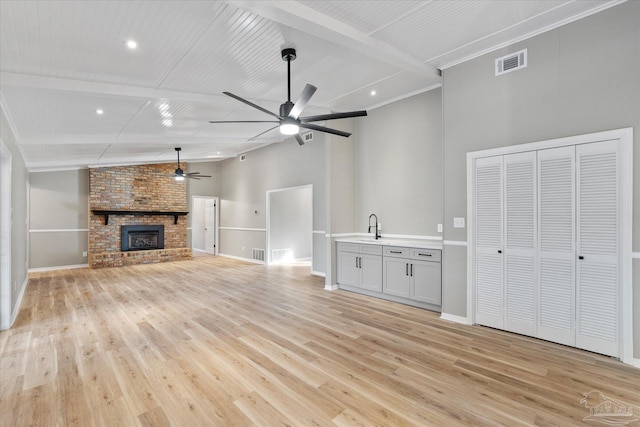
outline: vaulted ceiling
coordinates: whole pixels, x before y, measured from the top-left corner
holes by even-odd
[[[371,108],[441,85],[439,70],[618,4],[621,0],[601,1],[540,0],[330,1],[157,1],[23,1],[1,0],[0,5],[0,102],[30,171],[105,165],[174,161],[174,147],[181,146],[184,160],[215,160],[229,157],[285,138],[276,129],[249,143],[248,139],[269,128],[268,124],[209,124],[208,120],[266,120],[270,117],[222,94],[226,90],[276,112],[287,96],[286,64],[280,57],[281,48],[296,47],[299,56],[292,64],[292,101],[308,82],[318,87],[304,114],[316,114]],[[127,47],[129,39],[138,43],[134,50]]]

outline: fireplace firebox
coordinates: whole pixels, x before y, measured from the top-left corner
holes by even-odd
[[[155,250],[156,249],[164,249],[164,225],[123,225],[121,228],[121,251]]]

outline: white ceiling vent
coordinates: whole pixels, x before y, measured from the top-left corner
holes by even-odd
[[[309,142],[313,140],[313,132],[310,131],[302,134],[301,135],[302,139],[305,143]]]
[[[523,49],[523,50],[504,56],[495,60],[495,74],[496,76],[500,75],[520,69],[527,67],[527,49]]]
[[[239,161],[242,162],[246,160],[246,154],[240,154],[239,157]]]

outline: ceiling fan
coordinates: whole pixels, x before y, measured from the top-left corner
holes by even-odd
[[[202,175],[198,172],[185,173],[180,167],[180,159],[179,154],[181,150],[181,147],[176,147],[175,150],[177,152],[178,160],[177,164],[177,168],[172,176],[173,176],[176,181],[182,181],[186,178],[195,179],[199,179],[203,177],[212,177],[208,175]]]
[[[301,145],[305,144],[299,133],[300,128],[308,129],[337,135],[345,137],[349,137],[351,134],[347,132],[313,124],[311,123],[322,121],[355,117],[367,116],[366,110],[310,116],[306,116],[300,117],[300,115],[314,93],[317,89],[314,85],[307,84],[295,103],[291,103],[291,86],[290,67],[291,61],[296,60],[296,50],[292,48],[286,48],[281,51],[281,56],[284,61],[287,61],[287,79],[288,97],[286,102],[280,105],[279,114],[274,113],[251,102],[229,92],[223,92],[224,94],[272,116],[278,120],[260,121],[211,121],[208,123],[277,123],[277,125],[249,139],[249,141],[253,140],[266,133],[278,128],[283,135],[295,135],[296,140]]]

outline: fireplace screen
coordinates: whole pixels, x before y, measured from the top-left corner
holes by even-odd
[[[164,225],[130,225],[121,227],[121,234],[122,242],[121,251],[127,251],[164,249]]]

